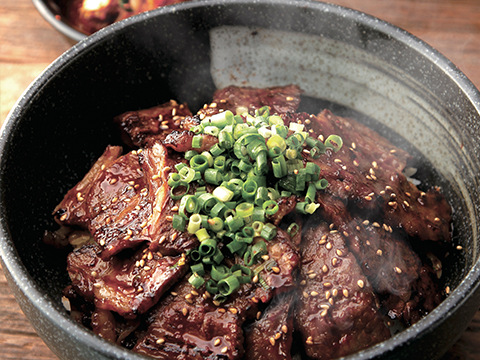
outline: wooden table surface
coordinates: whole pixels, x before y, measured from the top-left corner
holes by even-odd
[[[381,18],[411,32],[437,49],[459,67],[476,86],[480,88],[480,1],[476,0],[334,0],[330,2],[356,9]],[[1,0],[0,5],[0,123],[4,121],[9,111],[23,91],[36,76],[50,63],[74,43],[54,30],[39,14],[29,0]],[[21,311],[9,289],[2,271],[0,267],[0,359],[37,359],[50,360],[56,358],[37,335]],[[480,360],[480,310],[460,339],[442,360]]]

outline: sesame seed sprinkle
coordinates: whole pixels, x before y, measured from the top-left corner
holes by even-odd
[[[214,343],[214,346],[217,346],[221,344],[221,339],[217,338]]]

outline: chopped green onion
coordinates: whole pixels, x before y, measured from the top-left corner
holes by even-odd
[[[242,189],[242,198],[247,201],[253,201],[255,197],[258,187],[257,183],[253,180],[251,178],[247,179],[243,184]]]
[[[299,229],[299,225],[295,223],[291,223],[287,229],[287,232],[291,238],[295,236],[298,233]]]
[[[205,282],[205,280],[201,277],[195,273],[193,273],[188,280],[188,281],[191,285],[197,289],[201,287]]]
[[[252,252],[254,256],[260,256],[267,253],[267,251],[268,253],[266,244],[262,239],[252,246]]]
[[[217,232],[223,229],[223,227],[224,223],[222,219],[218,217],[216,217],[209,219],[208,222],[212,231]]]
[[[217,265],[213,264],[211,270],[211,276],[213,280],[218,281],[219,281],[225,278],[230,275],[230,270],[227,266],[220,264],[221,265]]]
[[[182,216],[175,214],[173,215],[172,226],[173,228],[180,231],[185,231],[186,221]]]
[[[226,245],[232,254],[235,253],[241,252],[247,245],[245,242],[239,242],[235,240],[233,240],[228,244]]]
[[[190,159],[190,167],[195,170],[204,173],[205,171],[209,166],[208,160],[206,156],[202,155],[196,155]]]
[[[308,214],[313,214],[320,205],[321,204],[312,203],[305,205],[305,212]]]
[[[277,233],[277,229],[276,226],[270,223],[267,223],[262,229],[260,236],[266,240],[271,240],[275,237]]]
[[[214,255],[212,257],[213,261],[217,264],[219,264],[223,261],[224,257],[224,256],[220,249],[217,246],[217,248]]]
[[[316,192],[316,188],[314,184],[312,183],[311,182],[308,186],[307,192],[305,198],[306,201],[310,203],[311,203],[315,201]]]
[[[170,195],[173,200],[178,200],[185,196],[188,193],[189,189],[189,184],[184,181],[179,181],[179,182],[173,185],[171,185]]]
[[[283,119],[279,116],[277,115],[273,115],[268,118],[268,120],[270,125],[284,125]]]
[[[337,152],[342,148],[343,144],[343,141],[341,137],[337,135],[331,135],[329,136],[328,136],[324,143],[326,147],[331,148],[335,151],[333,152]]]
[[[209,235],[207,229],[203,228],[202,228],[195,232],[195,234],[196,236],[200,242],[204,241],[208,239],[209,239]]]
[[[264,223],[260,221],[254,221],[251,225],[255,233],[260,233],[264,225]]]
[[[240,283],[236,276],[232,275],[228,277],[219,281],[218,284],[219,293],[225,296],[227,296],[235,292],[239,289],[240,285]]]
[[[204,267],[202,263],[198,263],[190,266],[190,270],[194,273],[198,274],[199,276],[203,276],[205,275],[205,271]]]
[[[215,254],[217,243],[217,241],[213,239],[207,239],[202,241],[199,247],[199,251],[202,256],[206,257]]]
[[[216,217],[223,218],[226,210],[227,210],[227,206],[223,203],[222,202],[218,202],[211,210],[210,212],[210,216],[215,218]]]
[[[240,204],[236,206],[235,210],[238,217],[243,218],[253,215],[254,205],[251,203],[243,202],[245,203],[240,203]]]
[[[218,293],[218,287],[215,281],[211,279],[206,282],[206,291],[211,294],[214,295]]]
[[[216,157],[223,153],[224,151],[224,149],[220,147],[219,143],[215,144],[210,148],[210,152],[212,156]]]
[[[225,223],[230,232],[235,232],[237,231],[244,226],[244,220],[240,217],[235,217],[230,215],[226,218]]]
[[[189,222],[187,228],[187,232],[190,234],[194,234],[199,230],[201,226],[202,220],[201,216],[199,214],[195,214],[190,217]]]
[[[190,161],[191,158],[199,154],[197,153],[199,152],[197,152],[193,150],[188,150],[185,154],[184,156],[187,161]],[[178,172],[179,169],[177,167],[177,165],[179,165],[178,163],[175,167],[176,167]],[[186,164],[181,163],[184,165]]]
[[[279,208],[278,203],[274,200],[269,200],[265,202],[264,202],[262,206],[264,211],[266,215],[272,215],[278,212]]]
[[[274,175],[277,178],[281,178],[287,175],[287,168],[285,160],[285,158],[282,154],[272,159],[272,167]]]
[[[203,136],[201,135],[194,135],[192,139],[192,148],[201,148],[203,141]]]
[[[202,257],[199,252],[198,250],[192,250],[189,254],[191,259],[194,261],[200,261]]]
[[[269,200],[268,192],[267,188],[262,186],[263,187],[258,187],[257,192],[256,192],[254,201],[255,205],[260,206],[262,206],[265,201]]]
[[[171,187],[179,183],[181,179],[180,175],[177,173],[170,173],[169,176],[169,180],[168,178],[167,184]]]
[[[303,132],[304,130],[304,126],[303,124],[299,124],[294,122],[291,122],[289,125],[289,130],[293,131],[294,132]]]
[[[328,185],[328,180],[324,179],[320,179],[314,183],[315,187],[317,190],[321,190],[325,189]]]
[[[233,198],[234,194],[234,192],[222,186],[218,186],[220,187],[215,188],[212,193],[218,200],[225,203],[225,202],[229,202]]]
[[[223,178],[222,174],[219,170],[211,168],[210,168],[205,171],[204,176],[205,182],[211,184],[215,185],[219,185],[223,180]]]

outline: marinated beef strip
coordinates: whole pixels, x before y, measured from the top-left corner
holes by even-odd
[[[265,88],[244,87],[232,86],[217,90],[214,94],[212,102],[206,105],[196,113],[201,119],[218,113],[224,111],[230,110],[233,114],[237,114],[237,109],[247,110],[253,116],[255,111],[265,106],[269,106],[271,115],[275,113],[280,114],[297,111],[300,101],[301,89],[295,85],[287,85]]]
[[[88,301],[93,301],[97,309],[114,311],[123,317],[131,319],[146,312],[155,305],[163,294],[184,275],[187,270],[186,259],[184,254],[175,257],[163,256],[158,253],[153,253],[145,246],[136,251],[133,256],[123,259],[116,256],[106,261],[98,256],[101,250],[97,245],[86,245],[70,253],[67,259],[67,269],[75,290]]]
[[[298,121],[306,124],[308,130],[312,130],[311,136],[320,137],[325,139],[330,135],[339,135],[343,140],[343,147],[337,152],[327,149],[326,153],[314,160],[305,155],[309,161],[313,161],[321,167],[321,176],[328,180],[327,192],[337,197],[348,200],[359,208],[386,215],[384,220],[389,226],[405,230],[407,234],[421,240],[442,241],[451,241],[451,209],[443,196],[437,190],[432,189],[425,193],[409,182],[402,172],[411,157],[408,153],[396,147],[377,133],[354,120],[338,117],[326,110],[315,116],[304,114],[288,114],[284,115],[285,122]]]
[[[426,314],[432,311],[442,300],[442,294],[435,280],[436,276],[433,270],[419,258],[403,235],[394,230],[387,224],[370,220],[363,220],[350,214],[342,200],[326,195],[317,194],[317,200],[321,205],[322,216],[333,224],[334,228],[343,234],[351,251],[355,256],[363,271],[370,281],[375,291],[382,296],[388,315],[393,319],[402,319],[409,325],[413,324]]]
[[[214,136],[206,134],[202,134],[202,139],[200,147],[192,148],[192,141],[195,135],[193,132],[185,130],[186,131],[177,131],[175,130],[168,134],[163,141],[163,144],[167,147],[172,149],[178,152],[186,152],[190,150],[194,150],[198,152],[209,151],[214,145],[218,143],[218,138]]]
[[[245,358],[253,360],[288,360],[292,358],[291,354],[293,327],[293,311],[294,295],[290,293],[286,295],[274,298],[270,304],[261,315],[261,317],[248,326],[245,332]]]
[[[171,255],[181,253],[197,245],[197,240],[194,236],[175,230],[169,220],[174,203],[169,194],[170,189],[167,183],[169,171],[179,160],[170,156],[163,145],[158,143],[144,150],[132,151],[112,161],[110,155],[117,149],[108,148],[82,181],[70,190],[55,210],[56,221],[61,225],[77,225],[88,229],[101,249],[100,257],[105,260],[127,248],[133,248],[145,241],[151,242],[154,250]]]
[[[390,338],[390,332],[383,322],[382,318],[378,310],[377,300],[369,281],[362,271],[355,258],[346,245],[345,240],[342,234],[331,230],[327,224],[323,223],[306,230],[303,240],[301,253],[302,257],[300,269],[300,299],[296,311],[296,326],[301,333],[306,353],[311,359],[333,359],[353,353]]]
[[[268,256],[262,259],[260,263],[254,264],[251,268],[256,277],[252,282],[241,285],[239,290],[227,298],[226,302],[219,303],[207,292],[204,285],[197,290],[188,283],[188,275],[172,289],[171,293],[164,298],[152,312],[148,319],[148,328],[143,338],[138,341],[134,351],[159,359],[241,359],[244,353],[244,339],[242,326],[247,318],[256,317],[260,304],[267,304],[275,294],[279,294],[291,290],[295,285],[293,273],[298,264],[299,258],[289,241],[288,235],[279,229],[278,235],[267,244]],[[236,257],[234,262],[243,263],[241,259]]]
[[[122,140],[129,146],[133,148],[136,147],[142,148],[152,146],[155,142],[163,140],[169,133],[175,130],[181,130],[185,125],[188,130],[190,127],[190,120],[192,115],[186,104],[178,104],[175,100],[153,107],[136,111],[129,111],[115,117],[114,121],[119,127],[121,131]]]
[[[194,133],[186,130],[190,129],[195,120],[201,121],[207,116],[211,116],[229,110],[237,115],[237,109],[247,110],[253,115],[256,110],[264,106],[270,106],[270,113],[276,113],[280,114],[295,111],[298,107],[300,100],[301,91],[299,87],[294,85],[287,85],[262,89],[258,88],[230,86],[226,88],[218,90],[214,93],[212,102],[200,109],[195,117],[186,118],[184,122],[189,121],[190,128],[185,127],[183,131],[176,130],[167,135],[163,143],[168,147],[173,149],[178,152],[185,152],[192,149],[201,152],[209,149],[219,141],[216,137],[209,135],[202,135],[202,144],[200,148],[193,149],[191,145]]]

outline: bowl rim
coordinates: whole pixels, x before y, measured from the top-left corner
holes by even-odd
[[[22,110],[42,87],[48,82],[50,77],[68,65],[76,56],[89,51],[92,47],[109,39],[130,26],[161,15],[198,7],[219,6],[226,6],[242,4],[253,6],[260,3],[256,0],[197,0],[190,2],[180,3],[139,14],[108,26],[85,38],[61,55],[44,70],[29,86],[17,101],[2,126],[0,137],[0,150],[4,149],[11,134],[15,131],[16,121],[22,114]],[[312,0],[262,0],[262,4],[290,6],[305,6],[321,12],[327,12],[344,17],[376,30],[411,48],[448,76],[474,107],[480,115],[480,93],[473,84],[454,64],[438,51],[419,38],[392,24],[362,12],[338,5]],[[144,359],[142,355],[137,354],[110,343],[94,335],[87,329],[77,324],[72,320],[68,322],[62,321],[64,314],[58,314],[58,310],[37,286],[20,259],[11,239],[5,216],[1,216],[0,226],[0,261],[9,279],[28,299],[38,311],[48,315],[49,320],[57,327],[74,334],[79,340],[103,354],[118,356],[122,358],[133,358]],[[392,338],[347,357],[349,359],[367,359],[395,349],[419,334],[430,332],[441,324],[448,314],[454,313],[455,307],[466,302],[469,294],[475,292],[480,286],[480,259],[477,259],[461,282],[449,296],[427,316],[417,323],[396,335]],[[5,210],[0,206],[0,216],[5,214]],[[3,162],[3,150],[0,154],[0,162]],[[35,3],[41,3],[41,0],[31,0]]]

